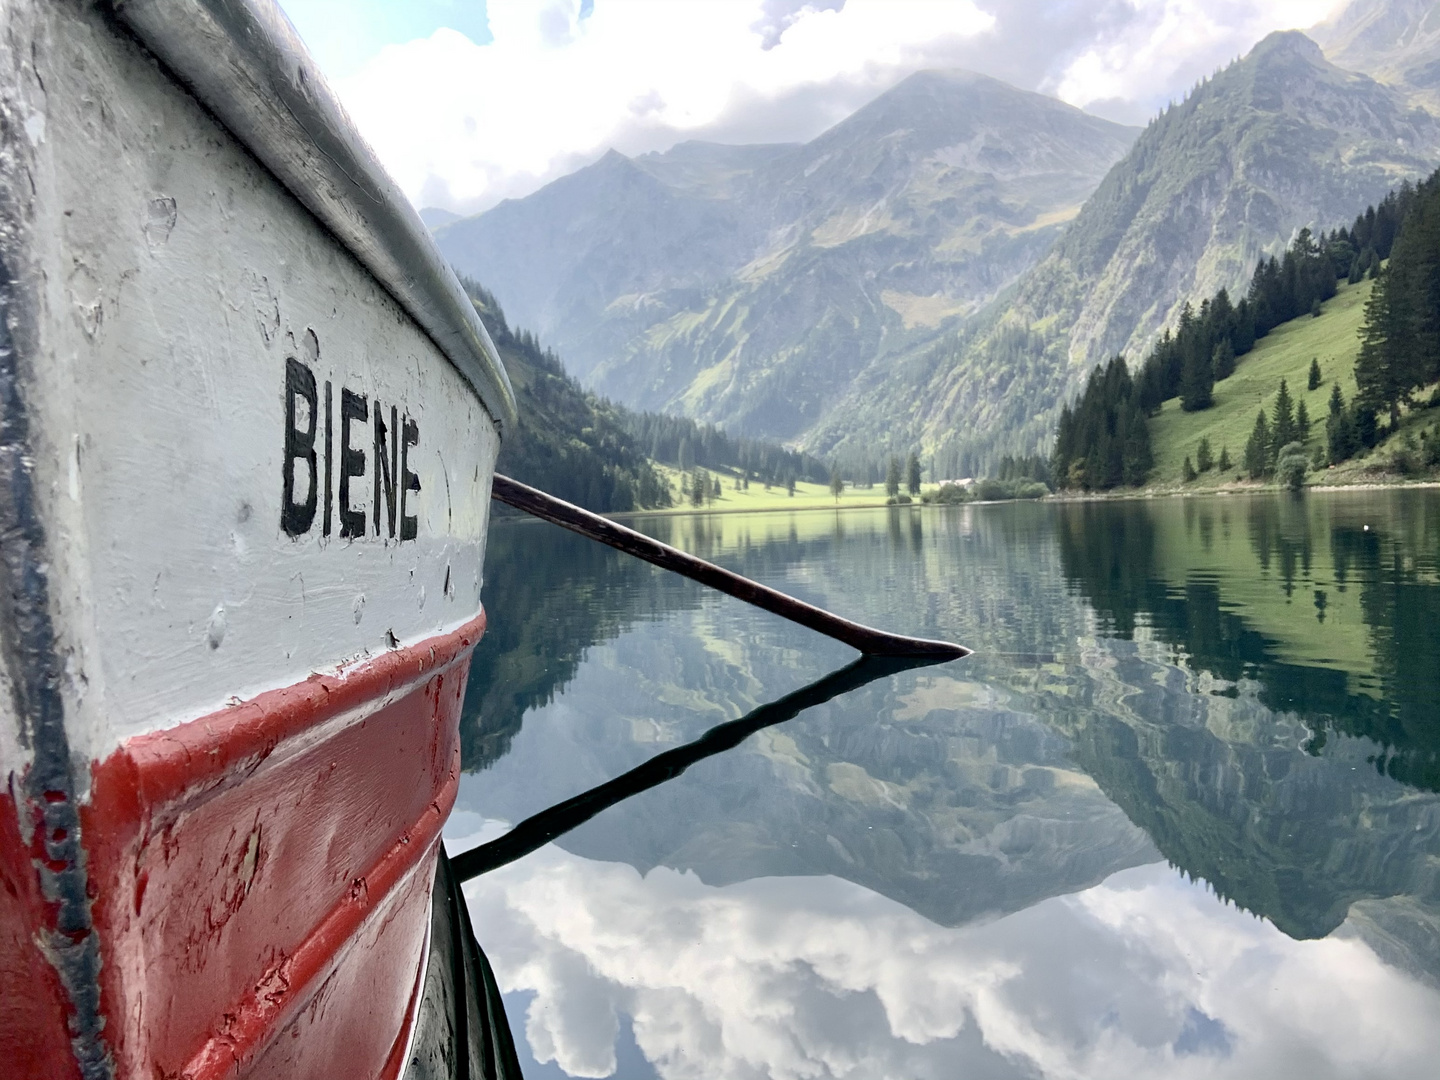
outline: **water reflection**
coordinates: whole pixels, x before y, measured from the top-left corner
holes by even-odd
[[[1440,1013],[1440,801],[1437,797],[1440,499],[1432,492],[1269,498],[657,519],[644,527],[661,538],[844,614],[903,632],[962,641],[982,652],[955,665],[889,676],[694,766],[681,778],[613,807],[554,844],[477,881],[472,896],[479,933],[526,1024],[535,1058],[575,1075],[608,1075],[614,1054],[644,1057],[661,1075],[1033,1075],[1264,1074],[1373,1075],[1421,1075]],[[520,672],[518,684],[491,687],[468,718],[459,821],[520,821],[844,664],[849,650],[556,530],[509,524],[496,531],[485,591],[493,628],[476,659],[475,681]]]
[[[1170,1077],[1209,1076],[1430,1078],[1440,1049],[1440,993],[1389,968],[1361,941],[1349,936],[1303,943],[1183,882],[1164,865],[1131,869],[1077,895],[1048,900],[1006,918],[959,928],[945,928],[878,894],[834,877],[762,878],[720,887],[663,867],[643,876],[627,865],[586,860],[553,847],[466,888],[495,968],[529,999],[512,1003],[512,1023],[535,1057],[575,1076],[611,1076],[625,1028],[656,1075],[671,1077]]]

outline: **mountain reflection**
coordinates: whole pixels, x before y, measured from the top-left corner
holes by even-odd
[[[1182,651],[1189,665],[1234,685],[1246,677],[1259,682],[1259,700],[1274,710],[1298,713],[1314,732],[1313,750],[1320,750],[1331,732],[1363,737],[1379,745],[1372,763],[1385,774],[1432,791],[1440,788],[1440,503],[1428,492],[1387,492],[1307,499],[1186,500],[1182,509],[1138,503],[1092,503],[1063,508],[1059,531],[1065,575],[1100,614],[1107,635],[1130,640],[1140,622],[1158,638]],[[1313,631],[1349,594],[1360,635],[1325,637]]]
[[[1440,495],[1434,491],[658,519],[643,526],[660,537],[837,612],[900,631],[964,641],[979,651],[958,665],[894,674],[753,736],[683,775],[605,810],[552,845],[478,881],[479,930],[506,985],[530,998],[535,1052],[597,1076],[610,1050],[569,1052],[562,998],[611,1017],[662,1074],[695,1047],[667,1046],[654,1024],[680,1006],[721,1026],[688,1037],[790,1039],[781,1055],[753,1065],[773,1076],[785,1054],[872,1055],[889,1065],[861,1074],[953,1073],[926,1049],[944,1043],[980,1075],[1181,1075],[1202,1062],[1232,1061],[1226,1075],[1281,1074],[1311,1023],[1268,1013],[1263,1025],[1227,1002],[1246,1000],[1242,953],[1293,980],[1295,1007],[1331,1017],[1312,1075],[1364,1075],[1339,1066],[1346,1038],[1369,1047],[1370,1004],[1340,1015],[1310,1000],[1352,1001],[1354,985],[1397,1004],[1395,1016],[1440,1016]],[[634,768],[830,671],[853,655],[843,647],[550,529],[505,525],[493,537],[485,600],[493,623],[475,678],[526,672],[520,692],[492,685],[468,715],[460,809],[514,823]],[[693,890],[700,908],[665,907],[651,917],[767,919],[768,888],[800,905],[795,919],[833,930],[825,950],[776,957],[772,995],[795,994],[787,1034],[754,1017],[743,1000],[712,1000],[697,986],[662,1007],[640,990],[663,983],[689,945],[631,929],[614,895],[651,905],[647,890]],[[1021,925],[1037,941],[1083,936],[1095,954],[1071,962],[1112,973],[1117,994],[1106,1013],[1039,948],[984,948]],[[953,980],[967,988],[937,1002],[919,1027],[906,1025],[886,978],[931,979],[924,950],[956,947]],[[1397,1042],[1386,1075],[1415,1074],[1413,1052],[1434,1052],[1408,1021],[1373,1020]],[[574,880],[592,899],[549,914],[514,897]],[[653,954],[655,984],[617,966],[611,977],[603,949]],[[1104,932],[1077,929],[1075,911],[1129,911]],[[1183,956],[1212,952],[1210,974],[1179,975]],[[893,940],[875,929],[893,916],[917,920]],[[510,617],[524,628],[508,639],[496,633]]]

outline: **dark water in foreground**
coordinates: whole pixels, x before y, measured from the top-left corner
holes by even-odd
[[[1068,505],[1022,505],[653,519],[644,531],[831,609],[900,632],[955,639],[978,650],[964,661],[887,676],[756,735],[466,887],[477,932],[497,971],[529,1077],[1424,1077],[1440,1076],[1440,491]],[[454,852],[847,664],[848,649],[545,525],[502,522],[492,532],[485,595],[492,629],[477,653],[465,723],[466,774],[448,836]]]

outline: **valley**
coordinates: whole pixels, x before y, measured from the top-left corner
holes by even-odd
[[[992,475],[1004,457],[1049,456],[1057,419],[1097,363],[1122,354],[1134,368],[1185,309],[1223,287],[1240,297],[1257,260],[1282,252],[1302,227],[1322,234],[1440,163],[1440,122],[1428,108],[1423,63],[1440,45],[1426,30],[1426,5],[1400,0],[1358,0],[1330,25],[1269,35],[1244,56],[1201,82],[1139,132],[973,72],[933,71],[914,74],[807,144],[749,145],[684,142],[667,151],[627,157],[615,151],[529,195],[468,218],[431,215],[438,244],[459,270],[485,283],[515,322],[543,342],[597,402],[692,419],[728,433],[794,448],[820,463],[809,478],[818,499],[829,470],[864,485],[891,456],[919,455],[927,479]],[[1327,388],[1357,347],[1363,287],[1330,301],[1314,328],[1284,330],[1217,391],[1217,408],[1191,417],[1169,401],[1151,421],[1158,450],[1151,485],[1178,484],[1184,459],[1202,436],[1237,459],[1255,410],[1241,399],[1271,394],[1281,372],[1320,356]],[[1337,466],[1335,480],[1374,475],[1373,462]],[[1323,428],[1324,393],[1307,397],[1311,420]],[[1221,486],[1212,470],[1198,486]],[[685,470],[674,456],[656,464]]]

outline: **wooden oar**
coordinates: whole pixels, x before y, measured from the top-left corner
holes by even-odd
[[[756,731],[793,719],[797,714],[887,675],[941,661],[936,658],[881,658],[867,656],[778,700],[759,707],[743,717],[713,727],[696,740],[661,753],[620,776],[527,818],[501,837],[453,856],[452,867],[462,882],[519,859],[587,821],[614,804],[677,777],[696,762],[735,747]]]
[[[970,649],[955,644],[892,634],[852,622],[739,575],[497,473],[493,477],[492,497],[503,503],[674,572],[842,642],[869,656],[929,658],[936,660],[961,658],[970,654]]]

